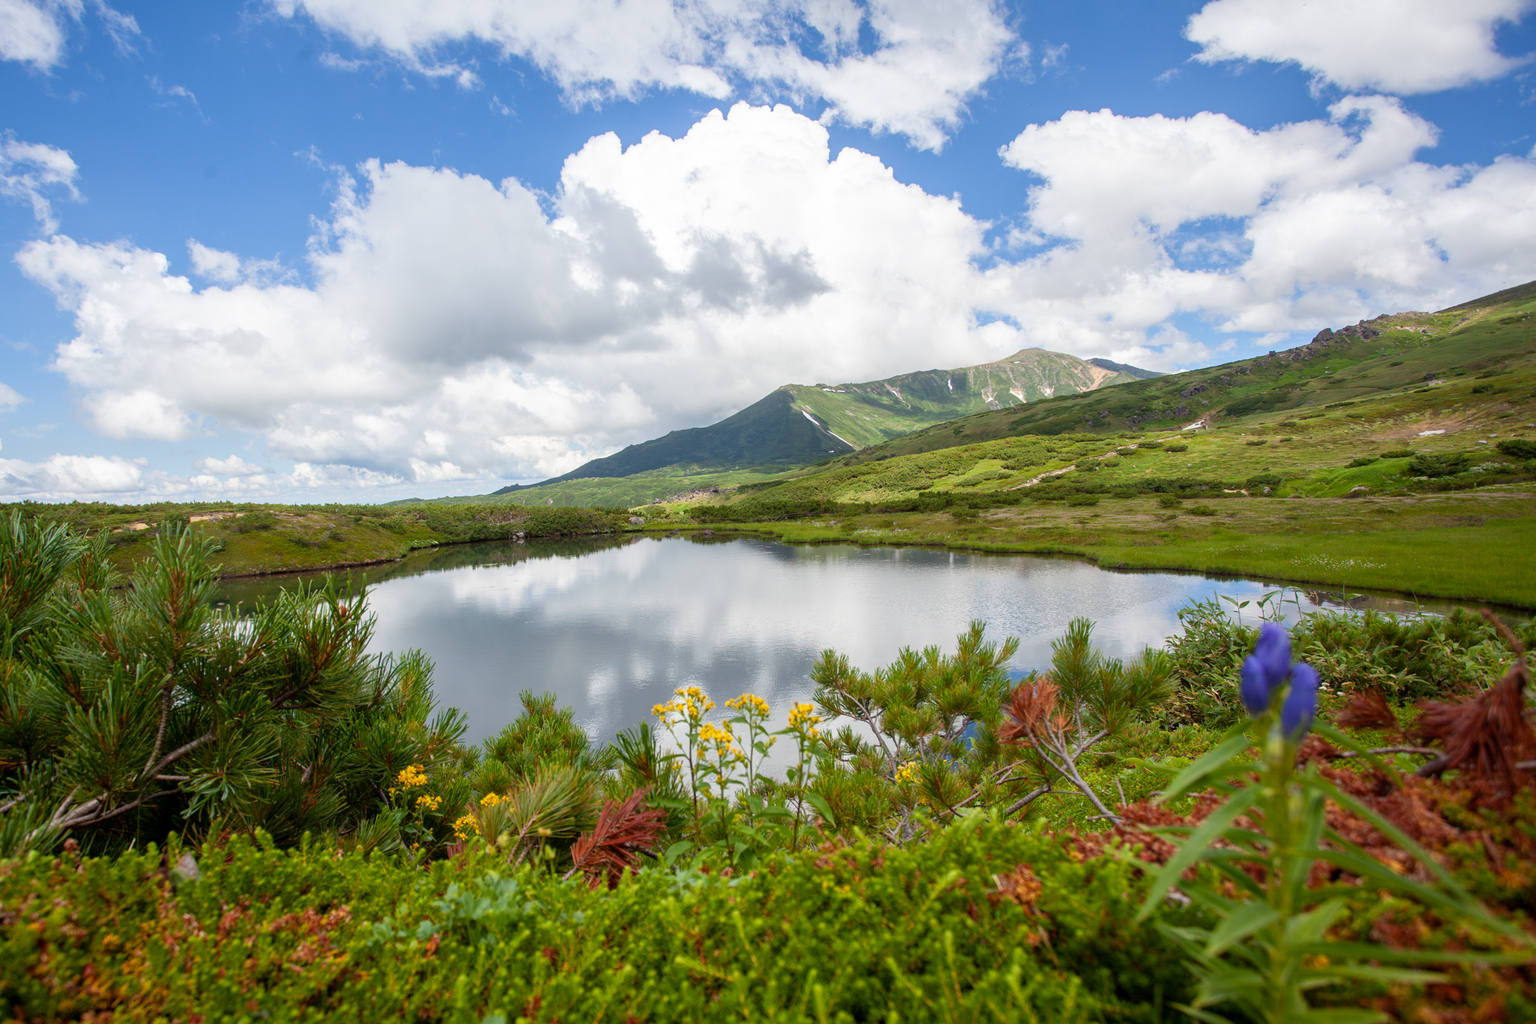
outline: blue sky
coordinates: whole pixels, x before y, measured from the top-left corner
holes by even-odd
[[[485,492],[507,481],[541,479],[638,440],[714,421],[786,382],[845,381],[994,359],[1030,345],[1168,370],[1203,365],[1305,342],[1316,330],[1393,310],[1438,307],[1536,277],[1536,17],[1532,0],[1213,0],[1203,3],[778,0],[475,0],[249,0],[242,4],[0,0],[0,378],[0,498],[44,500],[188,498],[354,500]]]

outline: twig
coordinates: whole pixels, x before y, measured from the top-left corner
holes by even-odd
[[[1434,756],[1439,755],[1443,752],[1437,748],[1432,748],[1412,746],[1390,746],[1392,747],[1373,748],[1363,753],[1373,755],[1401,753]],[[1341,752],[1338,756],[1342,758],[1349,758],[1363,756],[1360,752],[1349,751],[1351,752]]]
[[[1048,783],[1037,788],[1010,806],[1002,812],[1002,817],[1007,818],[1030,804],[1041,796],[1054,792]]]
[[[145,773],[153,776],[159,773],[176,760],[195,749],[212,741],[217,738],[217,730],[210,731],[169,753]]]

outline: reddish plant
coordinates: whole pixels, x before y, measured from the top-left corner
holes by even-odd
[[[1527,719],[1524,692],[1531,680],[1523,646],[1505,626],[1485,610],[1483,616],[1496,626],[1517,655],[1514,663],[1496,685],[1468,699],[1454,702],[1428,701],[1419,703],[1422,713],[1413,729],[1420,741],[1441,743],[1444,753],[1418,770],[1421,777],[1437,776],[1455,768],[1474,779],[1491,782],[1501,787],[1507,796],[1530,781],[1528,773],[1521,765],[1536,756],[1536,735]]]
[[[665,811],[652,809],[642,809],[648,789],[639,788],[623,801],[607,800],[591,833],[580,836],[572,848],[573,866],[566,878],[580,871],[586,874],[593,889],[605,878],[610,889],[615,887],[624,870],[638,868],[642,856],[654,853],[655,845],[664,826]]]
[[[1007,712],[1012,720],[1003,724],[999,736],[1002,743],[1029,746],[1037,735],[1043,733],[1056,715],[1060,689],[1048,676],[1033,683],[1025,682],[1013,689]],[[1060,725],[1066,726],[1064,717]]]
[[[1381,729],[1393,732],[1399,731],[1398,721],[1387,699],[1380,689],[1375,687],[1355,692],[1342,710],[1334,716],[1334,723],[1341,728],[1358,729]]]

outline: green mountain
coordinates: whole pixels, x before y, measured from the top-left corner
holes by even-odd
[[[793,394],[798,407],[816,418],[856,450],[868,447],[931,425],[990,410],[1015,408],[1061,395],[1077,394],[1160,374],[1108,362],[1084,360],[1068,355],[1030,347],[998,361],[959,369],[922,371],[865,383],[789,385],[779,390]]]
[[[1219,512],[1213,505],[1192,506],[1176,528],[1182,499],[1218,501],[1233,496],[1348,497],[1472,492],[1490,496],[1476,516],[1434,519],[1434,524],[1483,524],[1481,516],[1530,517],[1536,466],[1536,290],[1536,282],[1434,313],[1399,313],[1320,332],[1308,345],[1233,363],[975,416],[923,430],[777,478],[696,496],[663,517],[711,522],[782,522],[814,519],[796,533],[799,538],[867,537],[893,525],[891,514],[996,511],[996,517],[978,519],[967,543],[1001,544],[1019,522],[1000,510],[1061,500],[1066,511],[1039,519],[1081,551],[1128,545],[1113,538],[1130,532],[1137,546],[1173,543]],[[1309,506],[1280,502],[1255,506],[1224,505],[1212,527],[1232,538],[1254,531],[1291,532],[1294,521],[1319,514]],[[1372,506],[1364,524],[1352,519],[1347,530],[1392,531],[1400,509]],[[1103,500],[1160,497],[1167,501],[1085,510]],[[1299,562],[1275,576],[1316,580]],[[956,528],[952,515],[922,528],[943,533]],[[922,543],[920,535],[900,535],[904,543]],[[1284,557],[1306,559],[1300,548]]]
[[[1382,396],[1431,388],[1451,378],[1494,372],[1506,361],[1531,350],[1531,318],[1536,315],[1536,281],[1432,313],[1410,312],[1384,315],[1335,330],[1323,329],[1307,345],[1221,365],[1131,382],[1106,391],[1083,392],[1014,408],[987,412],[925,428],[835,459],[832,466],[850,465],[1014,436],[1178,430],[1289,416],[1300,418]]]
[[[736,414],[710,426],[674,431],[662,437],[630,446],[611,456],[593,460],[566,474],[532,486],[513,485],[492,493],[503,496],[578,480],[627,477],[679,467],[695,470],[755,470],[761,473],[806,465],[865,448],[931,425],[989,410],[1013,408],[1063,394],[1076,394],[1161,374],[1103,360],[1088,361],[1031,347],[992,363],[947,370],[926,370],[871,382],[785,386]]]
[[[857,446],[844,441],[826,428],[825,424],[802,409],[790,388],[781,388],[743,410],[711,426],[673,431],[665,436],[628,447],[614,455],[590,461],[574,471],[533,486],[586,478],[625,477],[678,464],[728,469],[750,466],[797,466],[857,450]],[[516,486],[495,492],[501,494],[517,491]]]
[[[1216,428],[1274,424],[1284,431],[1310,427],[1318,421],[1356,423],[1380,403],[1428,411],[1450,402],[1511,403],[1520,368],[1536,351],[1536,281],[1431,313],[1397,313],[1318,333],[1310,343],[1290,350],[1171,375],[1154,375],[1105,360],[1083,364],[1110,376],[1090,391],[1035,377],[1036,388],[1055,387],[1053,396],[1034,398],[1018,362],[1025,356],[1047,371],[1073,365],[1072,358],[1030,349],[997,363],[956,371],[930,371],[862,385],[786,386],[743,413],[773,411],[783,423],[805,422],[808,439],[832,449],[827,433],[845,441],[844,455],[801,458],[822,463],[815,468],[762,465],[727,470],[674,462],[622,477],[575,476],[529,488],[507,488],[491,501],[524,504],[635,506],[687,493],[701,497],[738,487],[743,496],[781,482],[817,489],[827,473],[871,470],[868,463],[1007,439],[1095,435],[1113,444],[1115,433],[1177,432],[1200,425]],[[977,411],[939,420],[933,398],[951,394]],[[1502,408],[1498,417],[1531,418],[1531,412]],[[464,503],[486,502],[485,497],[438,499]],[[869,444],[884,429],[898,436]],[[1009,385],[1017,386],[1030,401],[1020,402]],[[898,433],[901,423],[917,426],[909,433]],[[998,488],[1017,486],[999,476]],[[706,433],[727,422],[682,435]],[[1519,401],[1536,401],[1533,391]]]

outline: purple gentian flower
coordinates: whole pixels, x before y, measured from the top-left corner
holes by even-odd
[[[1266,621],[1262,624],[1252,657],[1258,661],[1264,673],[1268,692],[1272,692],[1283,684],[1291,669],[1291,645],[1288,632],[1278,624]],[[1266,698],[1265,707],[1269,704]]]
[[[1310,727],[1317,711],[1319,679],[1317,672],[1308,664],[1299,663],[1293,667],[1291,687],[1281,707],[1281,729],[1287,740],[1297,741]]]
[[[1243,702],[1251,716],[1256,717],[1263,714],[1269,707],[1271,692],[1270,684],[1262,663],[1256,656],[1250,655],[1243,661],[1240,680],[1240,694]]]

